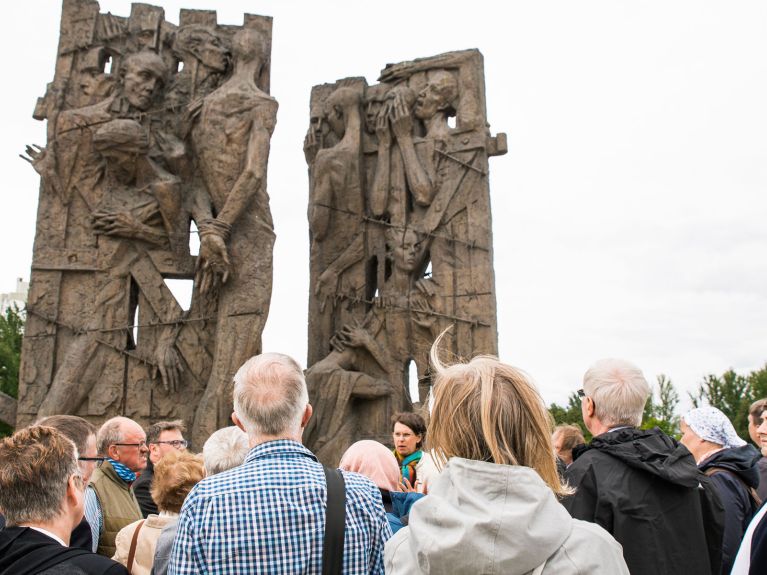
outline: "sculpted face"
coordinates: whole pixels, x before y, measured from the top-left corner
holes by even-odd
[[[424,86],[417,96],[414,110],[414,114],[418,119],[425,120],[429,119],[450,106],[457,95],[457,85],[455,79],[447,72],[442,72],[434,75],[430,81]]]
[[[138,65],[130,65],[126,71],[123,82],[123,94],[131,105],[139,110],[144,111],[148,109],[151,105],[155,92],[162,83],[160,79],[149,69]]]
[[[392,256],[395,266],[399,269],[408,272],[414,271],[418,263],[418,252],[419,244],[417,235],[413,230],[408,230],[403,234],[397,236],[392,249]]]
[[[226,49],[219,38],[211,34],[212,35],[204,35],[194,50],[198,58],[203,65],[218,72],[226,72],[228,61],[228,53]]]

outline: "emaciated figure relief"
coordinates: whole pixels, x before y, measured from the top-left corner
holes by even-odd
[[[456,356],[468,358],[480,353],[497,353],[496,317],[487,157],[506,153],[505,134],[490,137],[485,111],[482,55],[475,49],[386,66],[377,84],[369,87],[363,79],[351,78],[313,88],[310,126],[304,145],[310,176],[309,222],[311,243],[309,353],[307,377],[316,417],[304,439],[328,464],[352,442],[366,437],[387,442],[391,413],[420,408],[431,388],[427,354],[436,335],[450,326],[448,349]],[[419,382],[409,382],[410,364],[414,365]]]
[[[260,352],[262,331],[269,311],[274,234],[266,189],[266,167],[278,103],[268,95],[271,34],[271,18],[246,15],[243,26],[218,25],[213,11],[182,10],[179,26],[166,21],[162,8],[134,3],[129,18],[100,13],[94,0],[64,0],[56,73],[45,97],[39,100],[34,116],[48,122],[46,147],[27,146],[28,159],[41,176],[40,198],[16,416],[15,425],[25,425],[40,415],[63,412],[81,415],[96,423],[120,413],[141,422],[178,418],[187,419],[197,446],[210,432],[227,424],[231,408],[230,382],[236,368],[249,356]],[[165,279],[186,279],[192,286],[191,303],[185,311],[166,286]],[[190,234],[199,232],[200,256],[190,255]]]

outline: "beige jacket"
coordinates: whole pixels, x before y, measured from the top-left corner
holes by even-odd
[[[145,521],[138,536],[132,569],[130,571],[131,575],[149,575],[153,564],[157,541],[164,526],[173,521],[178,515],[164,512],[159,515],[150,514],[146,520],[136,521],[126,526],[116,535],[116,554],[111,558],[127,567],[130,547],[134,533],[140,522]]]

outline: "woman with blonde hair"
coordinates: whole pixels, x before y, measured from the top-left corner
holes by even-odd
[[[443,471],[433,483],[428,495],[415,503],[410,511],[409,526],[402,529],[386,543],[386,573],[502,573],[510,575],[582,573],[620,575],[629,573],[622,556],[621,546],[598,525],[573,519],[557,499],[571,491],[558,476],[551,436],[551,421],[540,395],[524,373],[489,356],[478,356],[466,364],[443,365],[436,354],[441,336],[431,350],[434,377],[433,408],[427,433],[430,448]]]
[[[160,510],[159,515],[151,514],[146,518],[127,525],[116,536],[116,552],[113,559],[125,565],[131,575],[148,575],[152,573],[158,573],[158,569],[153,570],[157,543],[163,530],[177,523],[180,510],[186,497],[191,490],[205,475],[202,456],[193,454],[187,451],[174,451],[164,456],[155,466],[151,495]]]

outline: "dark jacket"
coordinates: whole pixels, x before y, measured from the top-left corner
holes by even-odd
[[[759,483],[759,477],[757,463],[761,456],[758,450],[750,444],[741,447],[725,449],[717,452],[699,464],[700,470],[708,475],[722,502],[725,512],[725,526],[722,546],[723,556],[723,573],[730,572],[744,534],[752,518],[759,506],[752,496],[748,489],[755,489]]]
[[[758,463],[758,468],[760,479],[759,488],[758,486],[757,492],[759,496],[762,501],[767,501],[767,457],[761,457]]]
[[[92,533],[90,525],[84,516],[82,520],[72,531],[70,539],[70,547],[78,547],[91,552],[93,548]],[[5,517],[0,513],[0,530],[2,530],[5,525]]]
[[[767,515],[765,515],[757,525],[753,533],[751,542],[750,563],[749,575],[763,575],[765,571],[765,566],[767,566]]]
[[[144,518],[147,518],[149,514],[159,514],[159,510],[150,493],[153,481],[153,465],[151,461],[147,459],[147,464],[145,469],[132,485],[132,489],[141,509]]]
[[[124,566],[110,559],[79,548],[65,547],[58,542],[44,534],[26,527],[8,527],[0,532],[0,575],[49,575],[55,573],[61,573],[95,575],[127,575],[128,572]]]
[[[721,536],[724,519],[721,503],[704,475],[699,471],[692,456],[686,448],[658,429],[644,430],[626,428],[596,436],[587,448],[574,452],[575,461],[566,469],[565,477],[576,492],[562,502],[574,518],[596,523],[612,534],[623,547],[624,558],[632,575],[654,575],[690,573],[719,575],[721,562]]]

